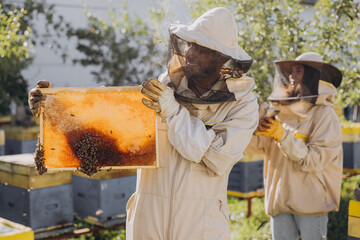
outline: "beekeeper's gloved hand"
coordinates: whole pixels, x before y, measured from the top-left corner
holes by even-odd
[[[277,142],[281,140],[284,134],[284,129],[281,123],[277,118],[268,117],[260,121],[258,127],[258,132],[257,130],[256,135],[261,135],[273,138]]]
[[[143,82],[141,90],[142,94],[151,99],[151,100],[144,98],[142,100],[143,104],[148,107],[154,110],[163,118],[166,118],[174,115],[178,112],[180,104],[176,100],[174,96],[174,92],[171,88],[166,86],[156,79],[151,77],[148,81]]]
[[[28,96],[28,100],[29,106],[31,111],[34,116],[39,117],[40,115],[40,108],[46,98],[46,96],[41,92],[40,88],[49,88],[51,87],[50,83],[46,80],[40,80],[39,82],[38,80],[36,87],[30,90]]]

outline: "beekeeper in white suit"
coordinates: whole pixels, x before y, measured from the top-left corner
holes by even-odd
[[[155,110],[160,116],[158,124],[159,160],[161,166],[157,169],[146,169],[138,170],[137,186],[135,194],[128,200],[126,232],[127,239],[180,240],[193,240],[230,239],[229,215],[227,201],[227,185],[229,172],[234,164],[243,157],[243,152],[249,142],[258,123],[258,102],[252,91],[255,84],[253,79],[245,76],[253,60],[238,44],[238,33],[235,21],[230,11],[224,8],[214,8],[202,15],[191,26],[179,25],[171,25],[169,29],[171,42],[169,51],[168,70],[157,79],[151,79],[143,83],[142,93],[147,97],[143,99],[145,105]],[[40,89],[50,87],[49,81],[41,81],[29,92],[29,105],[34,115],[38,116],[41,103],[45,98]]]
[[[268,117],[259,121],[259,130],[253,138],[246,151],[250,153],[253,151],[265,153],[264,175],[265,197],[265,210],[271,217],[271,223],[272,239],[277,240],[292,240],[299,239],[300,234],[302,240],[315,240],[326,239],[327,232],[328,212],[338,210],[339,206],[342,175],[342,138],[340,122],[333,108],[334,95],[337,93],[336,88],[340,85],[342,78],[341,72],[334,66],[324,63],[320,55],[313,52],[308,52],[299,56],[293,61],[275,61],[276,72],[272,94],[269,98],[271,104],[275,109],[280,110],[279,115],[275,118]]]
[[[229,214],[227,202],[227,185],[229,172],[234,164],[243,157],[243,152],[250,140],[258,124],[258,106],[256,97],[252,92],[254,80],[244,75],[253,61],[238,44],[238,33],[236,24],[230,11],[225,8],[214,8],[203,14],[190,26],[176,24],[169,27],[170,39],[170,51],[167,71],[157,79],[153,78],[143,83],[142,93],[148,98],[143,99],[143,103],[157,112],[161,118],[158,129],[160,169],[138,169],[137,190],[127,203],[127,220],[126,231],[127,239],[186,240],[230,239]]]

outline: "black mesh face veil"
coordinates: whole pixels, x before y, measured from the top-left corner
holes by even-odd
[[[316,69],[307,65],[303,64],[299,64],[292,62],[285,62],[287,63],[275,64],[276,68],[273,90],[271,95],[268,99],[272,101],[281,101],[282,104],[290,104],[301,100],[313,103],[316,101],[318,94],[318,88],[320,77],[320,72]]]
[[[244,61],[236,60],[212,49],[201,46],[196,43],[183,40],[170,32],[170,41],[167,62],[168,75],[170,80],[167,84],[177,90],[179,86],[186,83],[189,89],[197,89],[201,94],[197,93],[196,96],[190,96],[179,91],[175,91],[175,97],[179,100],[195,103],[205,103],[203,104],[234,101],[236,96],[227,89],[225,81],[230,78],[240,78],[247,72],[253,60]],[[216,81],[211,80],[216,76]]]

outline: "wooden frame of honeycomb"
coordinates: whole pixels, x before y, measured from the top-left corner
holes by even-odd
[[[72,170],[77,169],[89,175],[93,174],[102,168],[115,169],[155,168],[159,166],[157,146],[157,136],[156,132],[157,126],[155,112],[143,105],[141,100],[143,96],[140,91],[140,87],[96,87],[92,88],[45,88],[41,89],[46,98],[41,110],[40,123],[40,135],[39,144],[44,148],[44,164],[48,170]]]

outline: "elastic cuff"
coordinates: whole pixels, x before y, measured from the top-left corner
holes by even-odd
[[[167,108],[160,112],[160,116],[164,119],[166,120],[172,117],[178,113],[180,109],[180,105],[177,101],[175,104],[175,102],[171,105],[173,106],[169,105]]]
[[[280,143],[281,143],[285,140],[287,136],[289,131],[284,128],[284,132],[282,138],[278,141],[275,142]]]

